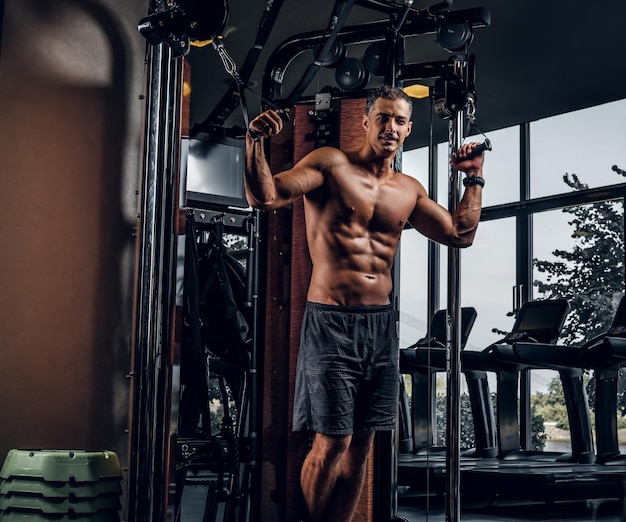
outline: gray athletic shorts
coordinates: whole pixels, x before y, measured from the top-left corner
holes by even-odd
[[[294,404],[293,431],[309,430],[330,435],[345,435],[364,430],[387,430],[395,428],[398,403],[398,383],[399,379],[398,356],[399,346],[396,325],[396,313],[390,305],[378,306],[337,306],[308,302],[303,316],[300,350],[298,356]]]

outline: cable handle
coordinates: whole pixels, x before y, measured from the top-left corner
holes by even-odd
[[[485,138],[484,142],[479,144],[473,149],[471,153],[470,153],[462,159],[463,161],[472,159],[476,157],[485,151],[492,151],[492,146],[490,140],[487,138]],[[455,161],[459,161],[458,160],[456,151],[453,155]]]
[[[284,123],[288,123],[290,120],[289,112],[284,109],[280,108],[275,110],[276,112]],[[248,132],[254,141],[259,142],[262,134],[248,126]]]

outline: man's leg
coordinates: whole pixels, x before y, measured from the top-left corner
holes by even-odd
[[[314,522],[321,520],[333,492],[336,483],[342,456],[349,447],[352,436],[332,436],[319,433],[315,433],[311,449],[304,461],[301,472],[301,486],[309,518]]]
[[[312,448],[304,462],[301,474],[301,484],[306,506],[310,517],[313,522],[324,520],[324,522],[350,522],[356,508],[364,481],[367,458],[373,441],[374,432],[362,432],[351,436],[332,436],[316,433],[313,442]]]
[[[336,483],[325,516],[326,521],[330,522],[351,521],[354,514],[363,488],[368,455],[371,449],[375,431],[355,433],[348,449],[342,457]]]

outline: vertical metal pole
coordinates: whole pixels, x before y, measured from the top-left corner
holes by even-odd
[[[428,334],[430,338],[430,324],[435,313],[439,310],[440,306],[440,245],[434,241],[428,241],[428,274],[427,297],[427,322]],[[438,166],[436,145],[433,141],[434,98],[431,94],[430,99],[431,104],[430,117],[430,135],[428,153],[428,191],[429,197],[435,201],[439,200],[438,199],[437,172]]]
[[[532,216],[524,205],[521,213],[517,218],[516,228],[517,232],[516,247],[516,281],[521,290],[516,306],[520,307],[524,303],[531,299],[531,292],[533,287],[532,264],[527,261],[532,258]],[[531,373],[529,369],[525,369],[520,372],[519,392],[520,398],[520,423],[519,428],[521,449],[531,449],[532,442],[531,395]],[[520,201],[527,201],[530,197],[530,124],[526,121],[520,128]]]
[[[460,365],[461,331],[460,320],[461,316],[460,281],[460,249],[448,247],[447,300],[447,341],[446,345],[447,359],[447,392],[446,473],[446,522],[460,521],[460,384],[461,370]],[[458,111],[454,121],[449,122],[449,138],[450,154],[460,146],[463,138],[463,111]],[[459,200],[460,184],[458,171],[449,166],[449,209],[451,213],[455,211]]]
[[[380,442],[377,446],[375,453],[379,463],[384,464],[386,469],[381,469],[379,473],[379,483],[387,481],[391,485],[387,502],[382,499],[377,503],[379,507],[375,514],[376,519],[396,519],[398,511],[398,479],[397,472],[399,445],[397,422],[396,429],[389,433],[381,432],[377,437]],[[404,37],[398,33],[398,21],[394,14],[390,22],[390,28],[386,34],[387,64],[385,76],[385,83],[395,87],[402,88],[402,83],[399,79],[399,70],[404,61],[405,43]],[[399,319],[400,303],[400,246],[395,255],[393,274],[393,280],[392,303]],[[403,151],[401,148],[396,154],[393,167],[398,172],[402,172],[402,157]],[[403,378],[399,374],[398,379]]]
[[[254,491],[249,489],[259,485],[257,478],[260,440],[259,435],[260,430],[259,421],[259,407],[262,403],[259,399],[262,395],[262,391],[259,386],[259,378],[258,371],[260,350],[263,345],[261,340],[259,290],[260,256],[259,250],[261,237],[260,228],[261,212],[256,209],[248,220],[249,234],[248,244],[249,252],[248,262],[246,267],[248,278],[247,286],[248,290],[248,306],[252,307],[252,342],[250,362],[250,379],[249,428],[250,450],[250,475],[246,485],[246,492],[250,493],[247,497],[248,504],[246,514],[251,509],[250,498]]]
[[[180,101],[182,60],[175,60],[171,49],[164,44],[149,46],[148,90],[143,171],[140,194],[140,210],[138,232],[136,307],[134,332],[133,405],[130,441],[130,456],[128,515],[129,522],[162,521],[166,519],[168,475],[171,386],[171,353],[175,299],[175,283],[178,195],[178,173],[180,133]]]

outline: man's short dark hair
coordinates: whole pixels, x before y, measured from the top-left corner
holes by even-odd
[[[384,85],[373,90],[368,95],[366,105],[366,113],[368,116],[371,112],[377,99],[381,98],[391,100],[401,99],[407,102],[409,106],[410,114],[412,113],[412,100],[402,89],[388,85]]]

